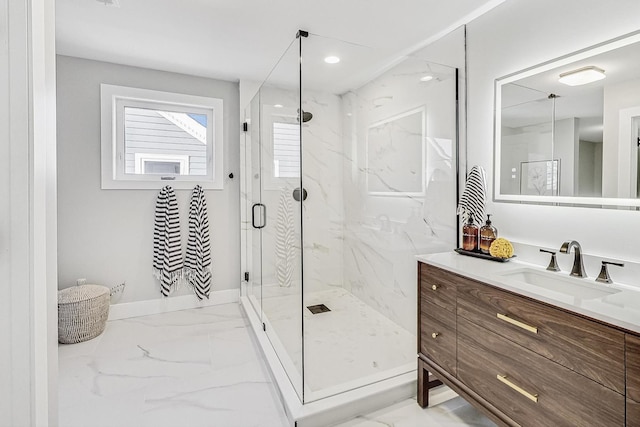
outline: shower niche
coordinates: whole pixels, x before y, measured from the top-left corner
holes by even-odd
[[[415,383],[416,327],[416,255],[455,249],[456,243],[457,76],[456,68],[429,61],[418,54],[399,58],[395,54],[300,31],[243,111],[247,125],[241,147],[242,261],[246,280],[242,286],[241,302],[259,325],[255,329],[264,336],[300,403],[304,405],[403,377],[410,386]]]

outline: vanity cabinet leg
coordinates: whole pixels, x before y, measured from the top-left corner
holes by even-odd
[[[418,359],[418,376],[417,399],[418,404],[423,408],[427,407],[429,403],[429,393],[430,389],[439,386],[443,384],[441,381],[430,375],[426,365],[422,360]]]
[[[429,372],[424,366],[423,362],[418,359],[418,378],[417,397],[417,401],[419,405],[423,408],[428,407],[428,401],[429,387],[428,382]]]

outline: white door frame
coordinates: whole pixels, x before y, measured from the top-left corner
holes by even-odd
[[[55,2],[44,0],[0,0],[0,142],[0,269],[4,293],[0,301],[0,373],[0,425],[57,426],[57,343],[56,140],[55,55]]]

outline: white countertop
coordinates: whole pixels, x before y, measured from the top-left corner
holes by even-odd
[[[520,261],[515,258],[503,263],[462,255],[452,251],[442,253],[418,255],[417,260],[470,278],[499,288],[543,302],[640,334],[640,290],[636,287],[614,283],[610,285],[595,282],[594,278],[573,278],[566,272],[547,272],[544,267]],[[559,289],[565,284],[569,282],[597,289],[599,287],[610,288],[613,294],[591,299],[582,299],[549,289],[543,288],[503,276],[524,269],[531,269],[553,278],[557,276]]]

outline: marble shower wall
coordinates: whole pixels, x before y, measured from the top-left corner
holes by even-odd
[[[343,202],[340,97],[330,94],[305,91],[302,109],[313,114],[312,120],[303,124],[302,153],[304,187],[308,195],[303,204],[304,227],[301,227],[300,204],[294,200],[292,214],[295,233],[293,257],[295,267],[291,287],[300,287],[301,268],[300,233],[304,232],[304,270],[305,292],[313,292],[342,285],[342,245],[344,214]],[[272,132],[273,121],[297,124],[298,93],[296,88],[286,88],[271,86],[263,86],[260,91],[260,128],[262,164],[262,201],[267,207],[267,225],[263,230],[262,275],[265,286],[277,285],[276,268],[278,257],[275,250],[278,242],[277,225],[282,219],[277,216],[281,197],[292,197],[292,191],[300,185],[300,177],[275,177]],[[260,183],[254,182],[253,189]],[[253,181],[258,181],[254,174]]]
[[[456,229],[455,133],[456,129],[455,88],[455,69],[412,58],[408,59],[357,90],[342,95],[344,203],[345,218],[344,235],[344,285],[356,296],[412,333],[416,334],[416,254],[449,250],[455,247]],[[387,133],[388,142],[381,147],[377,133],[385,126],[406,124],[405,117],[423,115],[422,136],[419,127]],[[415,149],[416,131],[424,149]],[[420,183],[416,192],[416,183],[409,180],[413,175]],[[426,74],[434,77],[429,81],[420,81]],[[393,173],[406,177],[392,181]],[[380,191],[380,185],[387,183],[387,191]],[[416,162],[414,156],[422,156],[422,162]]]
[[[308,193],[308,197],[303,204],[304,279],[305,293],[324,290],[328,287],[343,287],[343,270],[344,196],[342,127],[340,109],[340,96],[305,89],[302,105],[304,111],[313,113],[313,119],[303,125],[302,151],[303,167],[303,184]]]

